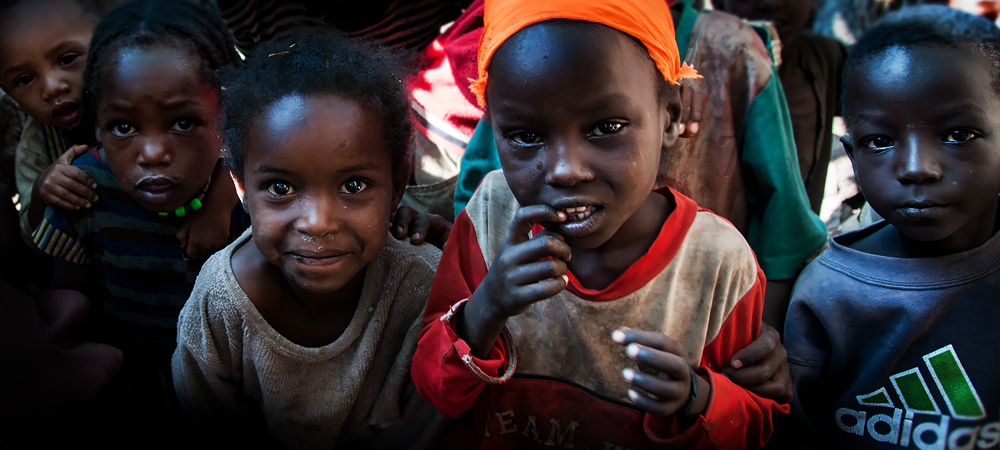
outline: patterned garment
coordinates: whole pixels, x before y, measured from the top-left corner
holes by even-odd
[[[203,260],[187,260],[176,234],[182,218],[163,217],[142,207],[123,191],[108,167],[100,158],[99,147],[73,161],[98,184],[97,193],[100,198],[91,208],[73,211],[48,206],[44,219],[32,235],[33,244],[46,253],[74,264],[96,264],[101,270],[100,284],[104,293],[104,308],[126,336],[141,344],[171,347],[176,343],[175,332],[178,313],[190,294]],[[249,226],[250,218],[238,204],[234,210],[230,236],[235,239]]]
[[[326,23],[342,31],[349,37],[376,40],[389,47],[397,48],[422,49],[440,34],[441,27],[457,18],[470,0],[376,0],[361,2],[345,1],[329,2],[307,1],[289,2],[273,0],[215,0],[215,4],[242,51],[248,51],[258,42],[273,40],[296,27],[313,26]]]
[[[28,242],[32,241],[30,237],[33,230],[28,219],[28,213],[32,199],[32,191],[34,183],[38,176],[72,146],[67,130],[42,124],[29,116],[24,125],[20,140],[16,150],[16,179],[20,205],[19,215],[22,237]]]
[[[412,376],[421,396],[451,418],[473,408],[479,448],[542,448],[558,444],[567,449],[575,442],[598,448],[759,448],[770,438],[773,416],[787,414],[787,406],[754,395],[718,374],[735,352],[749,344],[759,333],[765,280],[748,245],[732,225],[670,188],[657,192],[674,198],[677,205],[647,253],[602,291],[585,288],[570,271],[568,288],[554,297],[533,304],[523,313],[508,319],[507,328],[485,361],[471,355],[468,344],[455,333],[451,318],[454,307],[470,297],[484,279],[519,206],[500,171],[488,173],[466,209],[460,213],[444,250],[424,317],[424,325],[413,361]],[[623,326],[660,332],[675,339],[685,348],[687,361],[714,387],[707,411],[685,428],[677,419],[653,417],[636,408],[628,399],[621,369],[634,366],[621,346],[610,340],[612,331]]]

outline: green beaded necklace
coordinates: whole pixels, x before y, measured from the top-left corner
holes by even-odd
[[[159,212],[158,214],[163,217],[166,217],[172,214],[179,218],[184,217],[189,213],[199,210],[203,205],[199,198],[193,198],[190,202],[179,207],[175,210],[171,212]]]

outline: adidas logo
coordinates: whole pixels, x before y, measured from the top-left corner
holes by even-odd
[[[899,401],[898,407],[887,389],[883,387],[871,393],[857,396],[858,404],[867,407],[892,408],[891,415],[881,413],[871,414],[867,411],[841,408],[835,412],[836,425],[845,432],[861,436],[868,435],[877,441],[907,447],[913,446],[921,450],[962,450],[1000,448],[1000,422],[981,423],[987,416],[985,407],[951,344],[923,356],[927,372],[945,404],[948,414],[944,414],[930,389],[921,367],[917,367],[889,376],[891,384]]]

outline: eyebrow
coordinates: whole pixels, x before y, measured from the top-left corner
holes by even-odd
[[[164,102],[160,104],[161,107],[168,110],[175,110],[190,106],[199,106],[199,101],[188,99],[181,99],[183,100],[170,101]],[[103,114],[116,112],[119,113],[128,113],[132,108],[119,103],[109,102],[99,111]]]
[[[253,174],[267,173],[292,174],[292,171],[279,167],[268,165],[261,165],[254,170]],[[376,165],[369,163],[364,163],[342,168],[337,170],[337,172],[352,172],[377,169]]]
[[[268,165],[263,165],[256,168],[253,173],[255,174],[266,173],[292,174],[290,171],[282,168]]]
[[[614,92],[602,96],[586,103],[574,105],[572,109],[577,111],[592,112],[600,111],[608,108],[608,105],[616,103],[620,104],[629,102],[631,98],[624,94],[619,92]],[[527,122],[537,120],[537,113],[527,110],[519,105],[514,107],[510,107],[499,104],[494,114],[502,116],[507,120],[515,122]]]

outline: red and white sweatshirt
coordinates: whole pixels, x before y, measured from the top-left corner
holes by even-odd
[[[456,417],[472,408],[479,449],[545,447],[611,449],[670,448],[708,448],[735,449],[763,447],[772,432],[772,415],[788,413],[787,406],[755,395],[718,374],[735,353],[759,335],[765,279],[748,244],[732,225],[669,187],[657,192],[674,198],[677,206],[665,222],[651,249],[604,290],[588,290],[569,272],[569,287],[557,296],[534,304],[525,313],[508,319],[506,332],[501,335],[487,359],[473,357],[466,342],[456,334],[452,320],[454,306],[469,298],[483,280],[519,207],[501,171],[490,172],[457,219],[449,237],[433,284],[411,373],[420,395],[448,417]],[[687,360],[714,388],[706,412],[694,420],[655,417],[637,409],[628,398],[622,369],[635,366],[622,347],[611,340],[612,331],[622,326],[660,332],[675,339],[685,348]]]

